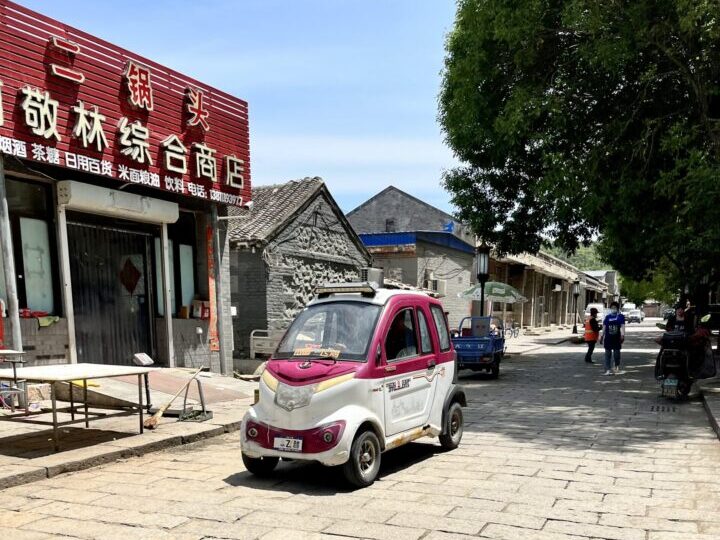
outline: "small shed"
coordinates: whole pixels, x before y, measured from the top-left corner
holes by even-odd
[[[292,181],[282,184],[253,187],[252,192],[253,205],[251,209],[232,209],[228,233],[231,250],[231,261],[230,265],[232,305],[235,309],[233,320],[234,342],[234,355],[236,359],[248,358],[250,351],[250,334],[255,330],[279,331],[285,329],[297,314],[313,296],[316,285],[327,282],[358,280],[361,268],[370,266],[371,256],[335,201],[321,178],[315,177]]]

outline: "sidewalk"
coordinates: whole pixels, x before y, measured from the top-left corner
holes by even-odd
[[[516,338],[506,338],[506,356],[516,356],[529,353],[548,345],[556,345],[570,340],[580,334],[572,335],[572,327],[567,327],[548,331],[544,329],[535,329],[532,335],[524,331]]]
[[[207,408],[214,417],[203,422],[179,421],[176,417],[164,416],[155,430],[139,433],[139,414],[91,420],[89,429],[81,423],[59,428],[61,451],[54,453],[52,441],[52,426],[35,422],[51,422],[51,413],[45,412],[27,417],[20,415],[17,421],[1,421],[0,427],[0,489],[48,478],[64,473],[85,469],[124,458],[141,455],[238,430],[245,412],[251,404],[255,384],[217,375],[202,379]],[[163,388],[174,374],[160,370],[150,384],[154,405],[159,407],[167,401],[168,388]],[[90,403],[90,412],[112,414],[119,412]],[[70,413],[58,412],[58,422],[70,420]],[[99,378],[102,387],[114,389],[114,383]],[[173,409],[182,407],[182,395],[173,405]],[[10,417],[10,411],[0,411],[0,416]],[[58,409],[68,406],[67,402],[58,402]],[[82,418],[81,405],[75,418]],[[40,404],[49,410],[49,401]]]
[[[720,377],[715,378],[700,381],[696,384],[697,388],[702,395],[703,403],[706,412],[711,426],[720,440]]]

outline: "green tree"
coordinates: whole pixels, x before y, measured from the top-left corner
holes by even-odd
[[[598,252],[597,245],[593,243],[586,246],[581,245],[574,253],[568,253],[561,248],[550,245],[544,245],[542,250],[574,266],[580,270],[588,271],[593,270],[609,269],[611,266],[602,258]]]
[[[713,268],[720,236],[720,1],[713,0],[459,0],[455,24],[446,41],[447,54],[439,102],[439,116],[448,143],[463,165],[445,173],[444,181],[461,218],[501,252],[537,251],[547,239],[571,253],[599,234],[601,258],[632,280],[648,280],[664,258],[674,266],[675,288],[687,283],[694,289]]]

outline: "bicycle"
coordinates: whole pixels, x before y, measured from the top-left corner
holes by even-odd
[[[519,337],[520,332],[520,328],[518,324],[512,321],[511,324],[505,328],[504,333],[505,339],[514,338]]]

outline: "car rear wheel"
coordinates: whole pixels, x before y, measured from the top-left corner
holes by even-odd
[[[462,438],[464,427],[464,423],[462,407],[458,402],[453,402],[447,412],[445,432],[439,436],[440,443],[443,448],[447,450],[452,450],[458,447]]]
[[[690,393],[692,386],[692,382],[687,380],[680,380],[678,383],[677,390],[678,396],[682,398],[687,398]]]
[[[269,457],[253,458],[243,453],[242,458],[244,465],[249,472],[257,476],[264,477],[269,476],[278,464],[280,458],[274,457]]]
[[[343,467],[343,472],[347,481],[354,486],[359,487],[366,487],[372,484],[375,480],[379,472],[381,460],[381,449],[379,440],[376,434],[371,430],[366,430],[357,434],[351,448],[350,457]]]

